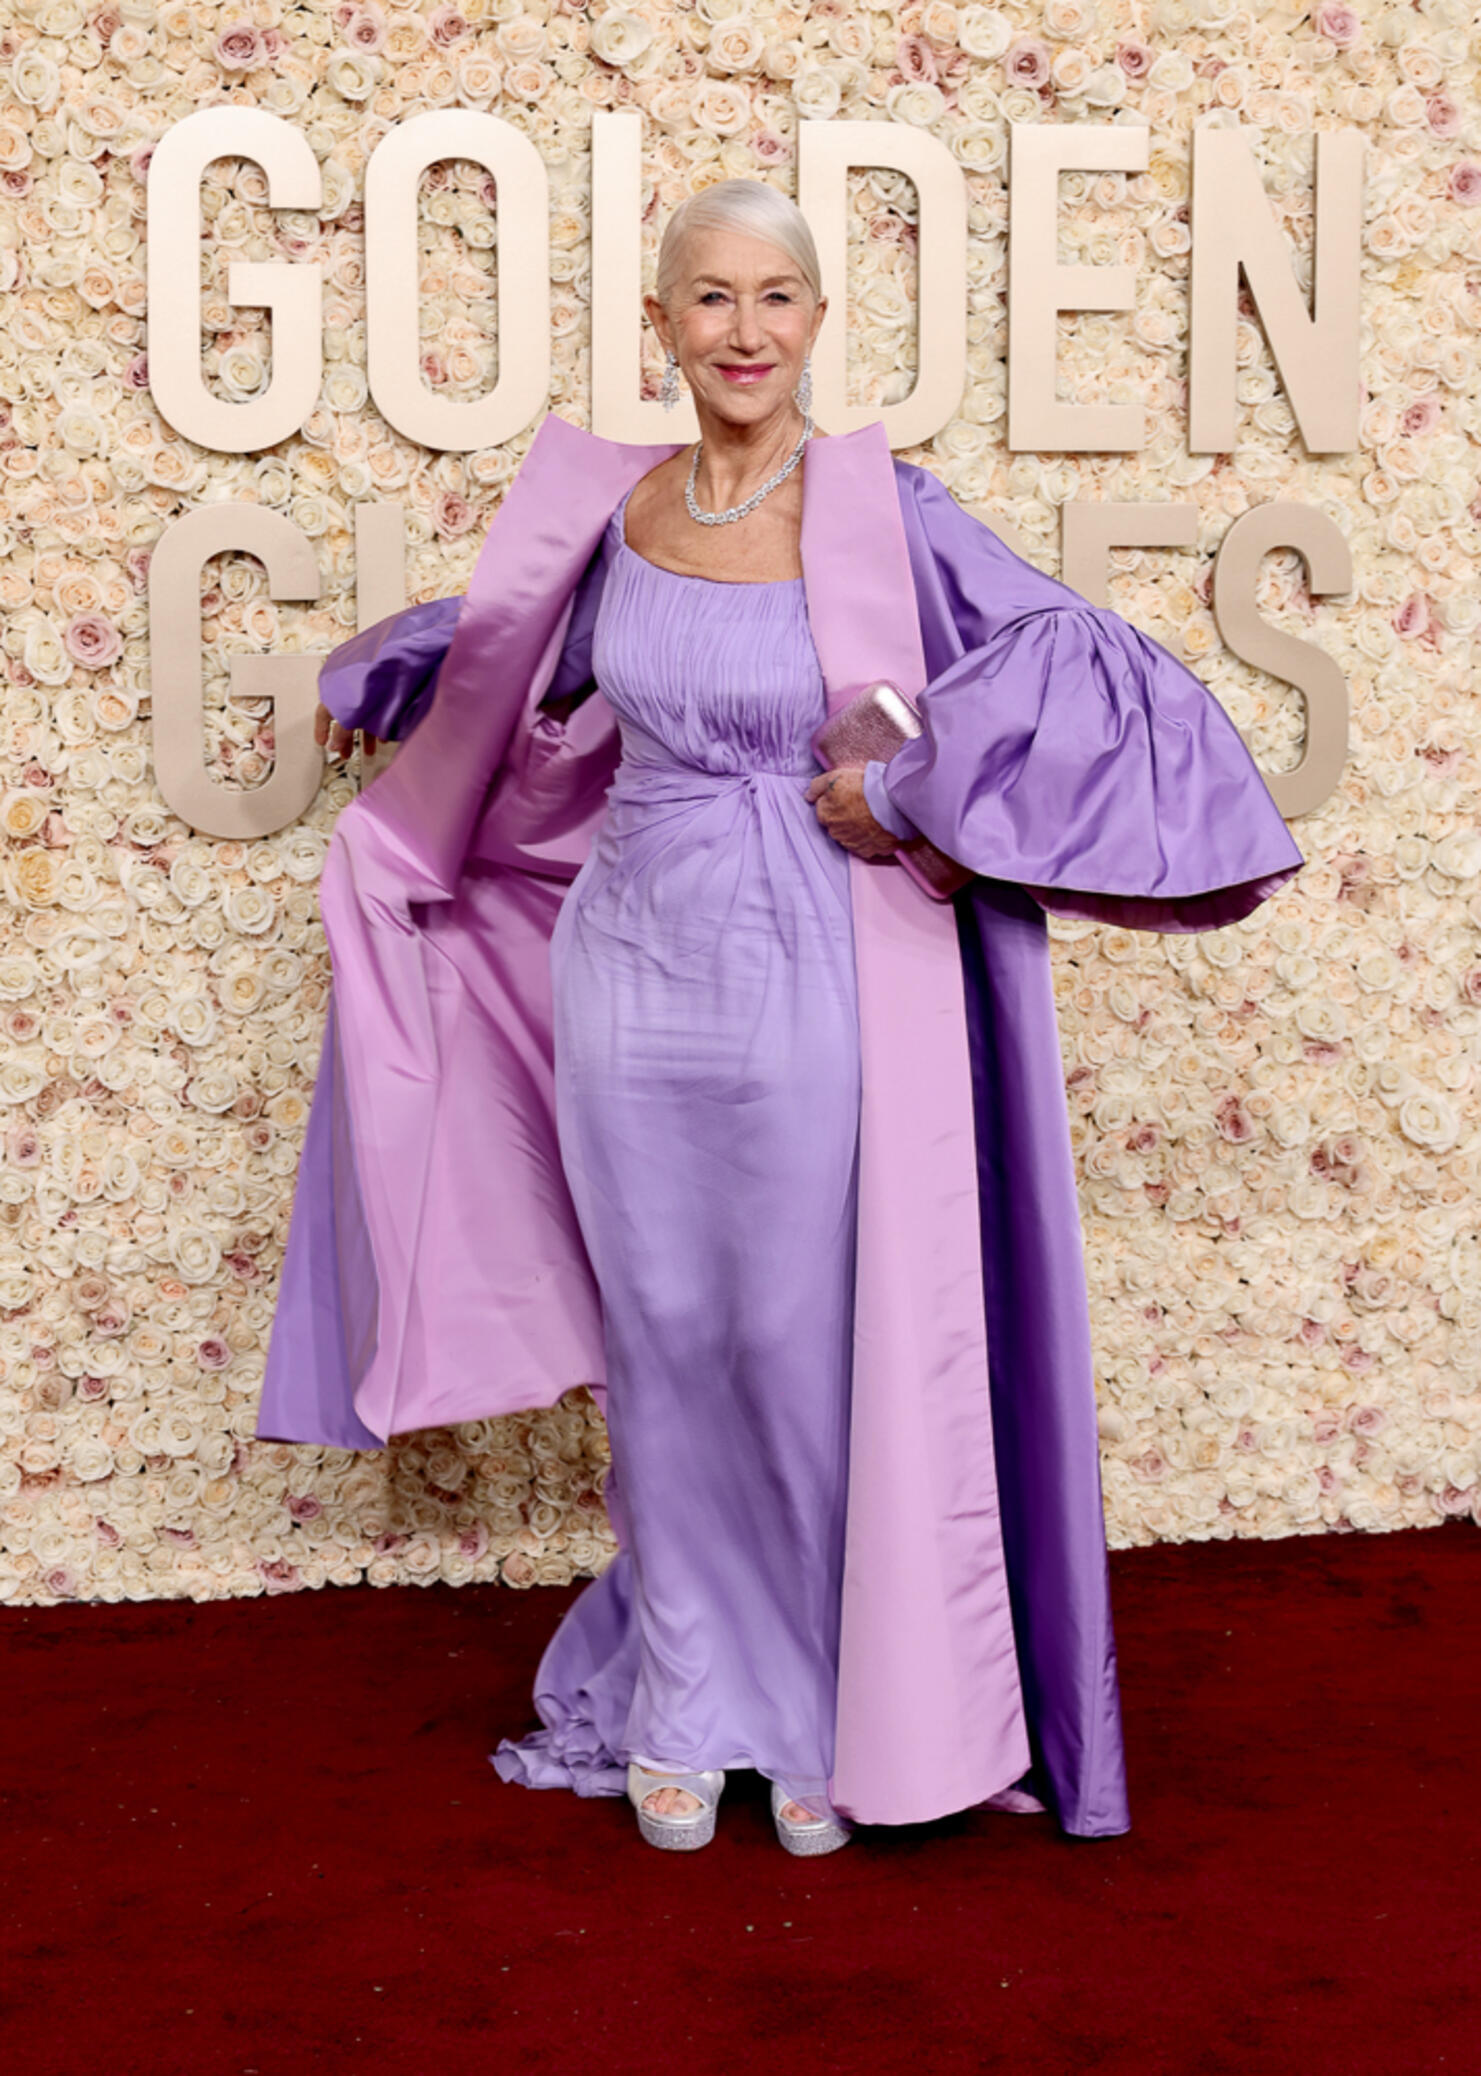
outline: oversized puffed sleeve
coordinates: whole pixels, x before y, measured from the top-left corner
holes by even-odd
[[[1241,736],[1214,695],[1181,661],[1108,608],[1098,608],[1014,554],[925,469],[910,467],[903,486],[930,547],[922,618],[947,628],[957,658],[935,673],[919,698],[924,731],[865,781],[899,834],[910,824],[957,860],[990,879],[1016,882],[1052,911],[1133,928],[1169,931],[1209,929],[1240,919],[1292,877],[1304,862]]]
[[[416,605],[387,616],[333,649],[319,668],[319,698],[338,722],[384,740],[405,740],[429,708],[438,670],[450,644],[463,599],[457,595]]]

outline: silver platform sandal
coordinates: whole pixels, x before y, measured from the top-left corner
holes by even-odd
[[[853,1827],[835,1812],[822,1796],[790,1792],[783,1783],[773,1782],[771,1786],[771,1808],[778,1840],[793,1855],[808,1856],[831,1853],[849,1842]],[[790,1801],[813,1811],[818,1804],[827,1814],[815,1814],[805,1824],[783,1819],[781,1813],[784,1804]]]
[[[634,1807],[642,1838],[652,1846],[670,1850],[693,1850],[710,1843],[715,1833],[718,1803],[726,1781],[724,1770],[670,1774],[651,1772],[630,1760],[627,1771],[627,1794]],[[645,1799],[665,1788],[682,1790],[699,1799],[699,1808],[681,1813],[658,1814],[643,1809]]]

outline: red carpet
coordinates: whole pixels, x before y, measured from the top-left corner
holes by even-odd
[[[504,1786],[483,1756],[500,1732],[526,1724],[533,1663],[569,1594],[481,1587],[329,1590],[247,1601],[0,1610],[5,1671],[3,1968],[0,2062],[8,2076],[441,2076],[441,2072],[619,2076],[1020,2071],[1107,2076],[1469,2076],[1481,2067],[1481,1805],[1476,1766],[1481,1706],[1481,1534],[1462,1523],[1426,1531],[1149,1547],[1112,1557],[1134,1829],[1117,1840],[1066,1841],[1047,1818],[976,1814],[909,1831],[871,1831],[823,1862],[791,1861],[772,1840],[760,1782],[734,1776],[715,1845],[689,1858],[644,1847],[626,1806]]]

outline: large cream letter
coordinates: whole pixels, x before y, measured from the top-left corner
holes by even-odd
[[[1015,123],[1010,126],[1008,325],[1008,449],[1045,452],[1132,451],[1145,444],[1144,411],[1136,405],[1073,405],[1056,399],[1057,318],[1061,310],[1116,310],[1130,308],[1135,298],[1135,273],[1131,267],[1065,266],[1057,260],[1058,179],[1063,170],[1144,170],[1148,163],[1148,131],[1142,125]]]
[[[598,111],[593,115],[591,194],[592,255],[591,270],[591,427],[598,436],[638,444],[691,441],[698,437],[698,418],[686,387],[681,384],[678,400],[670,411],[640,394],[643,277],[641,235],[642,197],[642,116],[635,113]]]
[[[1310,312],[1292,270],[1290,252],[1272,213],[1247,129],[1208,127],[1193,132],[1191,232],[1192,240],[1189,378],[1190,450],[1195,453],[1232,452],[1236,441],[1236,325],[1239,276],[1243,273],[1307,449],[1314,454],[1353,450],[1359,439],[1359,336],[1363,139],[1357,130],[1318,133],[1315,138],[1315,211]]]
[[[226,293],[231,304],[271,309],[272,378],[266,391],[248,401],[230,402],[210,394],[202,377],[200,339],[201,178],[207,164],[220,157],[237,156],[256,162],[267,178],[269,206],[314,211],[323,203],[318,161],[305,138],[285,122],[261,110],[227,104],[199,110],[171,126],[158,141],[150,162],[147,187],[146,330],[150,390],[161,415],[177,432],[201,446],[226,453],[249,453],[270,447],[298,432],[315,404],[322,375],[321,270],[317,263],[230,261]]]
[[[1327,799],[1338,783],[1347,754],[1348,702],[1346,682],[1336,661],[1317,646],[1275,628],[1256,609],[1258,570],[1266,552],[1290,546],[1303,556],[1312,595],[1325,596],[1352,588],[1352,562],[1347,543],[1332,521],[1314,508],[1297,502],[1273,501],[1249,509],[1233,523],[1220,545],[1213,571],[1213,609],[1223,641],[1243,661],[1291,684],[1305,697],[1306,743],[1301,761],[1288,771],[1263,776],[1282,815],[1289,818],[1314,810]]]
[[[538,150],[526,136],[499,118],[473,109],[438,109],[411,118],[388,131],[367,162],[365,191],[368,385],[378,409],[403,437],[430,448],[458,452],[498,445],[519,433],[543,412],[548,402],[551,360],[549,269],[548,176]],[[418,247],[418,183],[425,166],[453,158],[469,159],[487,168],[497,188],[498,375],[492,391],[475,401],[440,398],[422,381]]]
[[[1061,579],[1096,607],[1108,604],[1108,556],[1113,547],[1196,547],[1199,530],[1197,506],[1189,504],[1070,500],[1061,506]]]
[[[798,123],[798,201],[816,240],[828,309],[812,357],[816,417],[826,431],[842,433],[879,418],[893,448],[927,442],[957,415],[966,381],[966,196],[963,171],[942,141],[907,123],[803,120]],[[846,389],[847,291],[847,174],[855,166],[892,168],[905,174],[916,187],[919,210],[918,261],[918,365],[914,387],[902,401],[881,406],[848,404]]]
[[[229,661],[230,693],[238,698],[270,698],[274,705],[275,760],[272,774],[259,788],[235,790],[212,779],[205,766],[199,593],[201,569],[211,555],[238,549],[253,554],[265,565],[274,599],[311,599],[319,596],[320,580],[313,543],[282,515],[263,506],[204,506],[195,509],[166,527],[152,552],[148,574],[155,780],[167,806],[199,832],[212,836],[256,839],[294,822],[313,801],[322,775],[323,754],[312,735],[321,654],[233,656]]]

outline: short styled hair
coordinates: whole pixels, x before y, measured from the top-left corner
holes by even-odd
[[[763,179],[743,176],[721,180],[685,199],[675,210],[664,231],[657,262],[654,294],[666,308],[678,281],[684,244],[690,233],[711,229],[726,229],[763,239],[784,251],[805,279],[816,301],[822,298],[821,274],[815,243],[806,219],[795,203]]]

